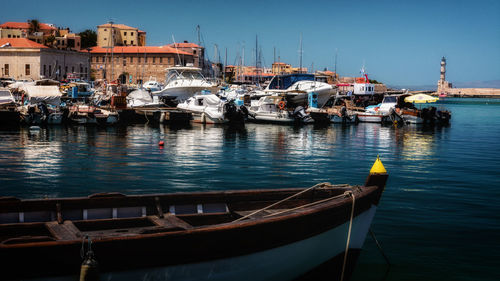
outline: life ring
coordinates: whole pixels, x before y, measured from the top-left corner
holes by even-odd
[[[284,110],[286,105],[285,101],[281,101],[278,103],[278,107],[280,110]]]

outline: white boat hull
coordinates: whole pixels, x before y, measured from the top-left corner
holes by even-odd
[[[358,114],[357,117],[358,115],[359,122],[372,123],[382,123],[383,115],[379,115],[363,114]]]
[[[116,272],[101,273],[101,280],[113,281],[118,280],[192,280],[250,280],[254,281],[267,280],[292,280],[312,270],[318,266],[338,256],[343,257],[346,246],[349,222],[304,240],[267,250],[246,255],[229,258],[197,263],[163,267],[150,268],[139,270]],[[373,206],[353,219],[352,230],[349,245],[349,251],[362,249],[368,231],[376,211],[376,206]],[[32,279],[35,280],[53,280],[57,281],[76,280],[75,275],[56,278],[45,279]]]
[[[200,93],[205,90],[211,91],[212,93],[216,93],[217,87],[197,86],[188,86],[184,87],[177,87],[165,88],[162,90],[158,92],[153,92],[153,95],[156,95],[169,98],[178,102],[180,102],[184,101],[193,96]]]

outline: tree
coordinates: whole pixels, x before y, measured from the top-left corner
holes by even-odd
[[[52,35],[48,36],[45,40],[45,44],[48,46],[51,45],[49,46],[53,46],[53,44],[55,40],[56,39],[54,35]]]
[[[28,21],[29,23],[29,33],[32,34],[32,33],[40,31],[40,24],[38,20],[37,19],[33,19]]]
[[[97,45],[97,33],[93,30],[88,29],[78,34],[81,38],[81,48],[84,49],[91,47],[93,47]]]

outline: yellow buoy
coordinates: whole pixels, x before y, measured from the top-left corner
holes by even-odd
[[[380,174],[387,173],[387,172],[378,155],[377,158],[370,171],[370,174]]]

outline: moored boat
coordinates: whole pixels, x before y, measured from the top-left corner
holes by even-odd
[[[199,192],[127,196],[115,193],[97,194],[82,198],[60,198],[25,200],[9,197],[0,199],[0,256],[3,268],[2,275],[3,280],[36,278],[40,280],[75,280],[79,273],[82,261],[80,251],[87,257],[82,268],[82,275],[89,273],[89,260],[92,256],[98,262],[102,280],[290,280],[320,272],[320,276],[338,280],[349,278],[362,247],[389,175],[378,158],[363,186],[320,184],[307,188]]]
[[[221,100],[218,96],[211,94],[206,95],[196,95],[177,105],[176,107],[192,114],[194,122],[199,123],[206,124],[235,123],[244,123],[244,121],[248,112],[244,105],[238,106],[232,101]]]

